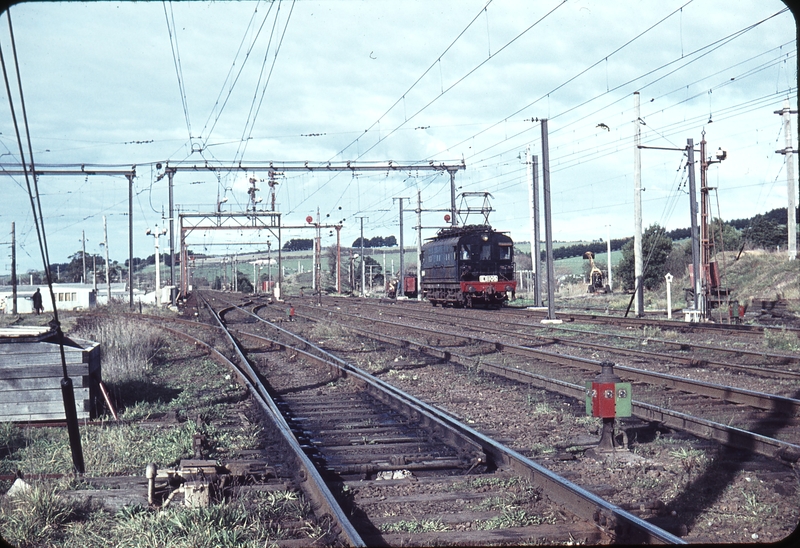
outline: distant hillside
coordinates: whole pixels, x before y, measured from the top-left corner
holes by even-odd
[[[743,253],[738,261],[734,261],[735,253],[727,252],[722,270],[723,274],[723,285],[733,290],[733,296],[741,302],[749,302],[761,300],[789,299],[796,300],[800,299],[800,260],[788,261],[784,253],[774,253],[757,250]]]
[[[764,222],[768,222],[778,227],[783,227],[783,236],[780,237],[780,241],[784,241],[786,237],[787,208],[779,208],[745,219],[737,219],[725,222],[738,230],[745,230]],[[571,242],[554,244],[553,256],[555,260],[565,259],[575,257],[581,257],[587,251],[592,251],[596,255],[607,252],[607,243],[601,239],[590,242],[573,243]],[[665,234],[674,241],[687,239],[691,237],[691,227],[669,230]],[[611,252],[619,251],[628,241],[633,240],[633,236],[624,238],[611,240]],[[544,244],[542,243],[541,259],[545,260]],[[530,253],[530,243],[527,251]]]

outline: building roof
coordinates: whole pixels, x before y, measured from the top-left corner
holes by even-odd
[[[0,328],[0,343],[19,342],[40,342],[55,335],[55,330],[49,326],[12,326]]]

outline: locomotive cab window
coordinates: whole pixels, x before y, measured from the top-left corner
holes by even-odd
[[[481,246],[480,259],[481,260],[491,260],[491,245],[485,244]]]

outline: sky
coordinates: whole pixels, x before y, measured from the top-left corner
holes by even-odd
[[[133,182],[134,256],[154,254],[154,233],[168,226],[168,186],[164,166],[201,166],[199,171],[178,171],[174,177],[174,201],[181,214],[246,211],[251,177],[257,180],[258,211],[271,209],[266,166],[385,165],[465,165],[455,176],[462,224],[482,223],[483,193],[489,193],[490,223],[519,241],[530,241],[526,147],[542,161],[542,119],[547,119],[553,239],[570,241],[628,237],[634,233],[634,91],[640,94],[639,128],[645,149],[641,149],[643,224],[676,229],[690,226],[686,157],[682,150],[692,138],[697,149],[705,131],[709,157],[724,148],[727,159],[708,168],[712,215],[726,220],[750,217],[788,204],[784,149],[783,101],[797,110],[796,20],[779,0],[608,1],[580,0],[287,0],[271,2],[37,2],[16,4],[0,16],[0,44],[12,92],[0,88],[0,185],[0,241],[8,246],[12,221],[16,228],[18,272],[43,268],[25,177],[3,174],[21,164],[10,102],[20,126],[26,161],[30,162],[14,60],[16,53],[34,164],[41,170],[136,170]],[[285,171],[277,177],[275,204],[285,226],[302,226],[309,215],[331,224],[340,223],[343,246],[358,238],[363,217],[364,237],[399,235],[399,198],[404,197],[404,244],[416,246],[417,198],[422,199],[423,240],[446,224],[442,210],[450,208],[450,178],[446,172],[410,168],[372,171]],[[128,256],[128,179],[121,175],[42,175],[37,181],[51,263],[66,262],[85,245],[87,253],[104,254],[103,219],[107,219],[110,259],[124,262]],[[231,254],[263,249],[268,234],[196,230],[186,240],[194,253]],[[285,229],[282,240],[314,237],[311,230]],[[0,272],[10,272],[10,249],[6,246]],[[323,246],[335,245],[335,237],[323,230]],[[790,119],[796,148],[797,115]]]

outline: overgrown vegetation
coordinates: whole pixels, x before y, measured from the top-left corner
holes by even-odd
[[[230,374],[193,347],[171,342],[132,319],[116,314],[102,314],[82,323],[80,330],[67,335],[101,341],[104,374],[117,405],[121,420],[79,427],[85,463],[88,475],[142,475],[148,462],[155,462],[159,468],[176,467],[180,460],[194,455],[193,437],[199,433],[206,439],[206,458],[223,459],[239,450],[259,447],[261,431],[256,423],[230,428],[217,419],[228,417],[248,395]],[[131,506],[116,514],[58,496],[61,491],[89,487],[84,481],[68,478],[55,482],[41,479],[44,474],[61,473],[70,475],[73,468],[67,433],[64,428],[24,428],[0,423],[0,473],[11,474],[21,470],[32,489],[14,498],[5,498],[0,504],[0,535],[15,546],[94,546],[155,547],[270,546],[286,538],[306,538],[310,544],[329,532],[314,522],[309,505],[292,492],[236,492],[225,503],[202,509],[187,509],[178,505],[157,511]],[[119,360],[112,381],[108,379],[109,360]],[[3,481],[0,490],[6,491],[12,482]],[[292,530],[281,525],[289,520]],[[140,422],[149,418],[160,422]]]
[[[100,343],[103,378],[107,383],[117,383],[129,381],[141,381],[146,379],[165,344],[160,331],[156,327],[113,313],[107,315],[97,316],[87,321],[71,335]]]
[[[796,334],[791,332],[787,332],[785,328],[777,329],[770,329],[764,328],[764,345],[767,349],[788,352],[796,352],[800,351],[800,340]]]
[[[229,501],[204,508],[189,508],[171,507],[154,512],[140,506],[128,506],[115,514],[91,508],[89,504],[69,501],[58,496],[56,487],[33,487],[32,489],[13,498],[5,498],[0,505],[0,521],[3,525],[3,538],[18,548],[41,546],[64,546],[145,548],[166,546],[183,548],[260,547],[275,545],[281,540],[298,537],[298,530],[289,530],[279,524],[284,515],[302,516],[300,532],[310,544],[329,532],[312,523],[311,507],[291,491],[262,492],[250,491],[238,493]]]
[[[653,224],[645,230],[642,236],[642,248],[645,259],[642,280],[643,287],[649,289],[657,289],[663,281],[666,273],[665,265],[672,249],[672,239],[665,235],[664,229],[657,224]],[[623,258],[615,267],[615,279],[627,289],[633,289],[635,280],[634,269],[634,244],[632,239],[622,247]]]

